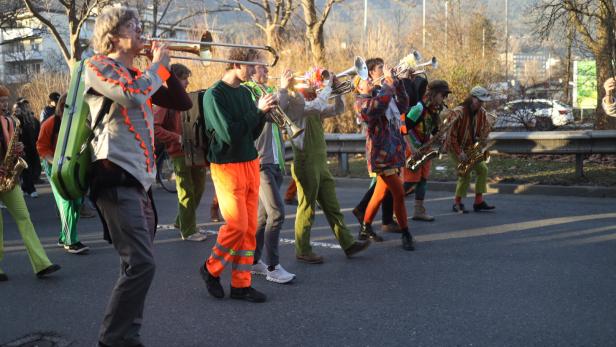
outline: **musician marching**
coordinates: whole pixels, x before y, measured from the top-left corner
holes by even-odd
[[[206,167],[204,163],[200,165],[187,165],[183,145],[182,116],[180,111],[159,106],[155,106],[154,111],[154,127],[156,140],[162,142],[173,162],[178,200],[178,210],[174,225],[179,229],[183,240],[200,242],[207,239],[207,234],[199,232],[196,221],[196,214],[205,186]],[[170,67],[171,72],[176,76],[184,90],[188,87],[191,71],[183,64],[174,63]]]
[[[14,219],[21,236],[34,272],[39,279],[59,270],[61,266],[51,263],[36,233],[29,214],[19,182],[18,172],[14,171],[15,163],[24,153],[24,146],[19,140],[19,125],[16,119],[9,114],[8,99],[11,92],[4,86],[0,84],[0,200]],[[3,257],[4,240],[3,242],[4,226],[1,212],[0,215],[0,262]],[[0,267],[0,282],[9,280],[7,276]]]
[[[164,44],[153,44],[152,65],[142,71],[133,66],[134,60],[144,49],[140,20],[136,11],[125,7],[107,7],[96,17],[92,45],[97,54],[87,60],[85,72],[85,98],[90,110],[90,124],[93,128],[91,196],[98,209],[106,227],[107,238],[111,241],[121,260],[121,272],[111,295],[100,331],[99,346],[126,346],[141,345],[139,331],[142,323],[145,298],[155,274],[155,263],[153,249],[157,220],[151,187],[155,180],[156,170],[154,150],[154,119],[151,105],[156,104],[170,109],[185,110],[192,108],[192,103],[177,79],[168,71],[169,53]]]
[[[384,78],[379,86],[376,81],[369,80],[360,80],[357,85],[357,91],[355,103],[355,110],[363,122],[367,123],[366,140],[366,158],[369,172],[376,175],[377,181],[374,191],[366,210],[359,234],[361,239],[377,238],[371,226],[373,220],[388,190],[392,193],[394,210],[402,235],[402,248],[409,251],[415,250],[413,238],[408,229],[407,213],[404,198],[404,192],[402,180],[400,176],[400,168],[404,166],[406,145],[401,130],[401,115],[400,110],[408,109],[408,98],[404,87],[391,68],[383,66]]]
[[[251,274],[265,275],[267,280],[277,283],[288,283],[294,279],[295,275],[286,271],[279,261],[279,251],[278,251],[280,232],[285,219],[285,211],[283,199],[280,193],[280,189],[285,171],[283,130],[271,116],[271,112],[267,114],[265,126],[255,143],[260,163],[260,176],[259,199],[256,240],[256,247]],[[256,66],[252,81],[242,83],[251,90],[255,103],[264,94],[275,94],[275,88],[267,87],[268,77],[268,70],[266,66]],[[286,89],[292,75],[288,69],[281,80],[281,88]]]
[[[355,241],[344,221],[336,195],[334,178],[328,168],[327,161],[327,150],[322,122],[324,118],[340,115],[344,110],[344,104],[340,96],[335,97],[334,106],[327,103],[332,91],[332,84],[336,80],[334,76],[325,77],[323,73],[324,69],[314,68],[307,73],[306,84],[303,88],[295,87],[291,82],[288,87],[279,89],[280,105],[285,113],[301,128],[305,129],[304,133],[292,140],[294,157],[292,172],[293,177],[297,184],[298,194],[298,205],[295,226],[295,237],[296,259],[300,261],[312,264],[318,264],[324,261],[323,257],[313,252],[310,242],[310,233],[314,218],[317,200],[321,207],[333,232],[348,258],[364,250],[369,246],[369,242]],[[317,88],[322,88],[317,94]]]
[[[444,101],[451,92],[448,83],[443,80],[434,80],[429,83],[426,92],[418,103],[410,109],[406,116],[408,133],[407,135],[411,156],[421,156],[426,154],[434,148],[429,143],[432,135],[436,135],[439,129],[440,118],[440,114],[444,107]],[[412,219],[419,221],[434,221],[434,217],[427,214],[424,204],[423,204],[427,188],[427,181],[430,174],[431,164],[431,160],[427,159],[421,166],[412,170],[408,168],[405,169],[405,181],[410,183],[414,186],[415,198],[414,210]]]
[[[470,166],[465,174],[458,174],[453,211],[457,213],[468,213],[461,199],[466,196],[470,183],[470,170],[475,171],[476,175],[475,190],[475,200],[473,206],[475,212],[491,210],[496,207],[487,204],[483,198],[483,194],[487,192],[487,176],[488,170],[487,165],[483,157],[483,152],[480,147],[487,142],[487,138],[491,129],[491,124],[486,111],[483,107],[483,103],[491,100],[490,93],[484,88],[476,85],[470,92],[468,97],[448,115],[448,119],[452,124],[445,145],[445,150],[449,152],[450,159],[457,168],[459,164]],[[480,150],[482,153],[475,153]]]

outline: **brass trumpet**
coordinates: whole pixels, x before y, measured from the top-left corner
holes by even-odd
[[[250,65],[258,65],[271,67],[275,66],[279,58],[278,54],[274,48],[270,46],[261,46],[238,44],[218,42],[211,42],[211,36],[203,35],[200,41],[192,40],[171,39],[163,38],[143,38],[147,43],[143,47],[150,50],[152,46],[152,41],[156,41],[170,43],[168,48],[172,51],[189,53],[197,55],[199,57],[179,56],[170,56],[170,58],[222,63]],[[267,51],[273,56],[273,60],[269,63],[244,61],[213,58],[211,48],[213,46],[229,47],[238,48],[248,48]]]
[[[304,129],[296,125],[288,116],[277,103],[267,114],[280,129],[284,129],[291,137],[293,139],[300,135],[304,132]],[[262,96],[267,94],[266,89],[261,83],[255,83],[260,92]]]

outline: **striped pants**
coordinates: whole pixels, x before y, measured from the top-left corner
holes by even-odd
[[[219,277],[227,264],[231,263],[232,271],[231,286],[235,288],[251,287],[251,273],[256,245],[256,235],[260,177],[259,172],[259,159],[247,162],[222,164],[212,163],[210,168],[212,178],[218,199],[221,213],[226,223],[220,227],[216,243],[206,263],[207,270],[215,277]]]

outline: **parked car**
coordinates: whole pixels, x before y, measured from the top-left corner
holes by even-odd
[[[524,127],[528,129],[545,130],[551,130],[556,127],[565,125],[574,121],[572,108],[557,100],[539,99],[526,99],[522,100],[515,100],[507,103],[497,110],[497,116],[495,128]]]

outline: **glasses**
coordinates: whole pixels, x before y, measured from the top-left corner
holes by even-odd
[[[144,25],[138,22],[140,21],[134,20],[130,20],[129,22],[124,25],[124,26],[128,31],[132,31],[140,34],[141,32],[142,34],[144,27],[142,26]]]

